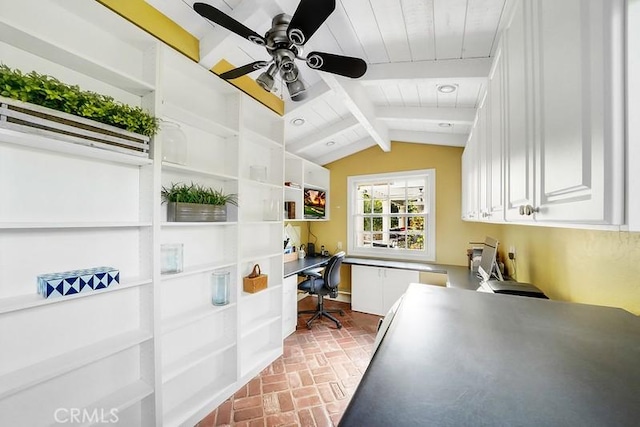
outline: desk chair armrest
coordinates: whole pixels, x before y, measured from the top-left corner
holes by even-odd
[[[304,276],[318,278],[322,278],[323,276],[322,272],[324,269],[324,267],[320,267],[322,268],[318,268],[306,270],[299,273],[300,276]]]

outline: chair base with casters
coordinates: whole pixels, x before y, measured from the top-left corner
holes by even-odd
[[[340,309],[332,310],[326,310],[324,307],[324,295],[318,295],[318,304],[315,310],[308,310],[298,311],[298,316],[305,314],[314,314],[310,319],[306,321],[306,325],[308,329],[312,329],[312,322],[317,319],[319,319],[323,316],[335,322],[337,329],[341,329],[342,325],[340,321],[330,313],[339,313],[340,316],[344,316],[345,314],[344,310]]]
[[[338,285],[340,281],[340,267],[345,254],[344,252],[340,252],[331,258],[322,272],[318,270],[310,270],[300,273],[307,278],[297,286],[299,290],[307,292],[311,295],[317,295],[318,299],[318,304],[315,310],[304,310],[298,312],[298,317],[303,314],[313,314],[312,318],[306,321],[307,328],[311,329],[313,321],[325,317],[335,322],[337,328],[341,330],[342,326],[340,321],[329,313],[338,313],[344,317],[344,311],[340,309],[334,310],[327,310],[324,306],[324,297],[329,296],[335,298],[338,294]]]

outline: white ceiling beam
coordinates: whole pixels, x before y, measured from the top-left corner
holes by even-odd
[[[367,73],[358,80],[364,85],[412,84],[434,82],[450,83],[460,79],[486,81],[490,73],[492,58],[476,58],[472,59],[440,60],[394,63],[382,63],[369,65]]]
[[[376,117],[375,106],[367,95],[366,91],[359,82],[347,78],[337,77],[331,74],[320,72],[321,77],[336,94],[337,97],[346,105],[349,110],[376,143],[380,146],[383,151],[388,152],[391,148],[387,125]]]
[[[388,132],[392,141],[427,144],[451,146],[464,147],[466,143],[468,136],[467,134],[459,134],[447,133],[429,132],[409,131],[392,129]]]
[[[306,90],[307,97],[302,101],[285,103],[285,113],[284,115],[285,119],[290,119],[299,114],[302,107],[308,107],[332,94],[333,92],[329,86],[325,82],[321,80]]]
[[[433,123],[441,123],[443,122],[455,124],[472,124],[474,120],[476,112],[475,108],[419,107],[376,107],[376,113],[378,118],[385,121],[409,121]]]
[[[348,118],[335,123],[310,136],[307,136],[300,138],[296,141],[286,144],[287,151],[297,154],[327,141],[333,139],[342,134],[361,126],[360,122],[355,117],[351,116]]]
[[[376,145],[376,143],[370,138],[363,138],[363,139],[353,142],[315,158],[309,160],[320,165],[325,165],[332,162],[351,155]]]

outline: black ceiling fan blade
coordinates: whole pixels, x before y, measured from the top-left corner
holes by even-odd
[[[197,2],[193,4],[193,9],[199,14],[205,18],[259,45],[264,46],[266,42],[265,42],[264,38],[254,31],[229,16],[218,9],[208,4]]]
[[[245,65],[225,72],[218,75],[223,79],[228,80],[237,78],[243,76],[252,72],[259,69],[263,68],[268,65],[268,61],[257,61]]]
[[[287,30],[287,35],[290,41],[297,45],[302,45],[307,42],[335,9],[335,0],[301,0],[291,19],[290,23]]]
[[[314,51],[309,54],[306,59],[307,64],[310,68],[331,73],[353,78],[358,78],[364,75],[367,69],[367,65],[365,61],[359,58]]]

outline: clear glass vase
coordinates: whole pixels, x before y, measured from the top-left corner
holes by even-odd
[[[213,305],[217,306],[221,306],[229,304],[230,300],[230,271],[214,271],[211,276],[211,301]]]

